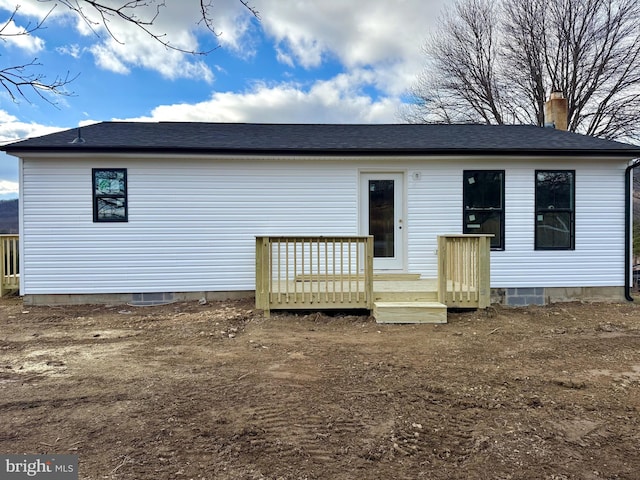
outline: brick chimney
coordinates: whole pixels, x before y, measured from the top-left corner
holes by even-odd
[[[554,128],[566,131],[568,128],[568,101],[561,92],[552,92],[549,100],[545,104],[545,125],[549,124],[553,124]]]

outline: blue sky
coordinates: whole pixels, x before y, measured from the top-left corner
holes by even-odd
[[[68,88],[74,95],[51,99],[55,107],[33,95],[13,101],[5,91],[0,91],[0,139],[1,143],[104,120],[308,123],[396,123],[405,92],[425,66],[422,44],[435,31],[442,8],[453,0],[250,0],[250,4],[260,12],[259,22],[236,0],[215,0],[213,13],[216,29],[222,34],[216,39],[196,25],[199,1],[167,0],[152,28],[174,44],[189,50],[207,50],[219,44],[219,48],[205,56],[193,56],[166,49],[135,27],[114,21],[109,25],[117,40],[109,36],[101,23],[95,23],[93,29],[59,4],[52,10],[42,28],[24,36],[7,37],[0,45],[0,68],[37,61],[43,65],[35,71],[53,79],[57,76],[77,76]],[[17,15],[4,31],[15,32],[36,24],[57,2],[36,0],[0,0],[0,20],[4,26],[19,3]],[[18,160],[0,153],[0,199],[18,196]],[[138,9],[137,14],[143,17],[149,11]],[[121,5],[124,1],[108,0]]]

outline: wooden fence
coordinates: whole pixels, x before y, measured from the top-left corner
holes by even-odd
[[[271,309],[329,309],[333,308],[364,309],[372,309],[373,283],[373,236],[261,236],[256,238],[256,307],[264,310],[267,315]]]
[[[0,235],[0,297],[11,290],[19,290],[20,283],[19,278],[19,235]]]
[[[493,235],[464,235],[438,235],[438,294],[440,302],[454,308],[487,308],[490,304],[490,240]]]

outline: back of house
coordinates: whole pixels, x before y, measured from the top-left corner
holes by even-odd
[[[490,284],[493,301],[514,305],[581,299],[624,299],[629,272],[626,260],[630,247],[626,226],[630,211],[628,168],[640,152],[639,147],[547,128],[528,126],[464,125],[325,125],[105,122],[6,145],[3,150],[20,158],[20,290],[27,303],[122,302],[253,295],[256,284],[256,236],[373,236],[373,272],[380,274],[413,274],[425,279],[438,277],[438,236],[490,234]]]

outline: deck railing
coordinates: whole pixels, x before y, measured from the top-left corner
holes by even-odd
[[[490,242],[492,235],[443,235],[438,237],[438,296],[440,302],[454,308],[487,308],[490,304]]]
[[[369,236],[261,236],[256,238],[256,308],[263,309],[268,316],[270,309],[340,309],[371,309],[373,294],[373,238]]]
[[[0,296],[11,290],[19,290],[19,235],[0,235]]]

